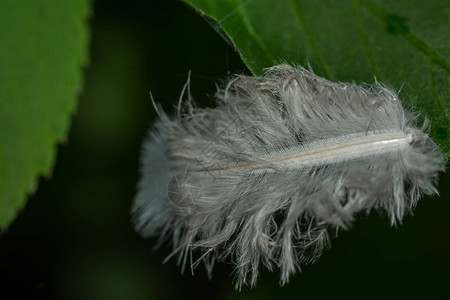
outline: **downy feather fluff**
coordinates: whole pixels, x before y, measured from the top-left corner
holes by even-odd
[[[262,77],[235,76],[224,89],[217,91],[217,108],[194,108],[189,101],[185,110],[172,120],[162,111],[159,120],[151,131],[143,147],[141,177],[132,210],[135,227],[144,237],[159,237],[160,244],[170,240],[173,248],[172,256],[176,255],[183,269],[188,263],[192,269],[202,260],[210,273],[215,261],[231,261],[235,267],[237,289],[246,284],[254,285],[261,266],[270,270],[280,268],[282,285],[298,269],[300,264],[314,261],[328,245],[328,231],[347,227],[358,212],[374,209],[385,210],[393,224],[401,220],[405,213],[413,208],[421,195],[437,193],[434,184],[439,171],[444,168],[445,156],[429,138],[425,126],[417,127],[416,116],[403,109],[397,94],[379,84],[361,86],[351,83],[335,83],[324,79],[303,68],[283,64],[269,68]]]

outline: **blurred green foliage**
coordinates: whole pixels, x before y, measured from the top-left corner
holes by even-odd
[[[1,0],[0,5],[0,176],[0,228],[4,229],[16,216],[18,210],[24,207],[27,193],[33,193],[36,187],[38,177],[43,173],[50,177],[56,153],[56,144],[64,139],[68,130],[71,116],[76,106],[76,99],[81,89],[82,81],[82,65],[87,60],[88,38],[88,29],[87,18],[90,0],[70,0],[66,1],[52,0]]]
[[[7,234],[0,235],[0,256],[3,260],[0,282],[0,299],[148,299],[295,299],[299,298],[394,299],[444,299],[450,261],[450,237],[447,232],[450,222],[447,213],[450,209],[450,175],[442,174],[439,185],[440,197],[423,198],[412,216],[406,217],[402,226],[391,228],[386,217],[373,213],[369,216],[361,215],[351,229],[332,241],[332,247],[316,264],[302,267],[302,273],[294,276],[289,284],[281,288],[278,284],[279,274],[264,271],[256,289],[244,288],[241,294],[233,290],[232,266],[219,262],[215,267],[212,281],[207,280],[203,267],[196,268],[194,277],[188,272],[182,276],[173,259],[162,265],[163,259],[171,252],[168,246],[153,252],[155,241],[142,239],[132,229],[129,212],[138,176],[138,162],[141,142],[156,116],[148,95],[149,90],[168,112],[173,112],[182,88],[191,69],[191,91],[199,106],[213,106],[210,96],[221,81],[232,73],[248,72],[233,48],[226,44],[208,24],[186,6],[175,1],[123,0],[97,0],[94,4],[91,20],[92,34],[90,63],[85,72],[85,88],[79,99],[79,107],[74,117],[67,143],[59,147],[52,179],[41,179],[36,194],[31,197],[26,209],[12,225]]]

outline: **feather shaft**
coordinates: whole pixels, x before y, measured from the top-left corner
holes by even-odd
[[[334,139],[327,141],[321,141],[319,146],[314,145],[310,146],[307,144],[302,146],[302,148],[293,151],[287,150],[282,153],[277,153],[263,157],[264,162],[258,162],[235,164],[227,166],[203,169],[200,171],[254,171],[268,169],[290,168],[301,167],[306,165],[330,164],[350,159],[363,157],[377,153],[396,150],[400,147],[412,143],[412,136],[404,133],[395,133],[393,134],[379,134],[350,138],[338,141]]]

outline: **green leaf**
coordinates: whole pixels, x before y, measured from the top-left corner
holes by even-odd
[[[374,78],[397,90],[401,90],[400,95],[404,103],[423,113],[432,121],[431,137],[450,155],[450,120],[449,115],[450,105],[449,82],[450,66],[449,62],[450,48],[449,29],[450,7],[446,0],[432,0],[428,1],[416,0],[320,0],[182,0],[191,6],[211,24],[236,49],[247,66],[256,75],[261,74],[265,68],[281,62],[297,63],[305,66],[309,63],[316,73],[334,81],[374,82]]]
[[[90,0],[1,0],[0,5],[0,226],[5,227],[14,219],[19,210],[23,208],[26,200],[26,194],[34,191],[39,174],[50,175],[56,152],[56,143],[63,140],[68,130],[71,116],[75,108],[77,96],[81,89],[82,81],[82,67],[87,58],[88,33],[86,21],[89,10]]]

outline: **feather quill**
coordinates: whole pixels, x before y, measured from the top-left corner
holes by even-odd
[[[405,213],[413,208],[422,194],[436,194],[435,182],[439,171],[444,169],[446,157],[427,135],[427,124],[418,129],[415,115],[403,109],[397,94],[378,83],[362,86],[351,83],[337,83],[326,80],[303,68],[283,64],[269,68],[262,77],[237,76],[223,89],[217,90],[217,108],[193,108],[189,101],[187,109],[175,118],[169,118],[163,111],[143,146],[141,177],[132,210],[135,229],[145,237],[159,237],[159,244],[170,240],[173,247],[172,256],[176,255],[183,271],[189,260],[192,269],[202,260],[210,273],[216,260],[234,262],[236,275],[236,289],[246,284],[255,285],[261,266],[268,269],[281,268],[281,284],[288,282],[289,277],[299,269],[300,264],[315,261],[329,243],[329,230],[348,227],[358,211],[385,210],[392,224],[401,221]],[[192,252],[201,253],[196,262],[192,261]]]

